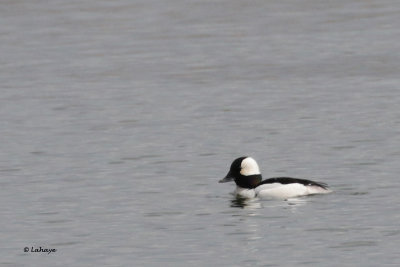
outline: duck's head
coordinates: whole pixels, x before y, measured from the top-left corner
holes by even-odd
[[[235,181],[236,185],[243,188],[253,188],[257,186],[261,182],[262,178],[257,162],[253,158],[249,157],[241,157],[234,160],[231,165],[230,169],[227,175],[221,180],[218,182],[223,183],[233,181]]]

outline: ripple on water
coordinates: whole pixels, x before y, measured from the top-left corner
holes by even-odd
[[[53,243],[49,245],[53,247],[58,247],[71,246],[76,245],[82,242],[72,241],[68,241],[70,242],[65,242]]]
[[[352,145],[345,146],[345,145],[343,146],[333,146],[332,149],[335,150],[340,150],[338,151],[343,150],[347,150],[355,148],[355,146],[350,146]]]
[[[313,232],[321,232],[338,233],[345,233],[349,231],[349,229],[343,228],[314,228],[310,229],[306,229],[306,231]]]
[[[5,169],[0,169],[0,172],[5,172],[3,173],[10,172],[17,172],[21,170],[20,168],[7,168]]]
[[[383,234],[386,236],[395,236],[400,234],[400,230],[386,230],[382,232],[384,233]]]
[[[185,213],[178,211],[165,211],[161,212],[153,212],[145,213],[144,216],[147,217],[154,217],[169,216],[182,215]]]
[[[210,156],[214,156],[217,154],[215,153],[202,153],[198,154],[199,156],[204,157]]]
[[[343,242],[338,245],[334,246],[331,246],[331,248],[338,248],[349,249],[361,247],[373,247],[378,245],[378,242],[374,241],[366,240],[360,240],[358,241],[351,241]]]
[[[119,160],[128,161],[133,161],[145,159],[154,158],[161,157],[158,155],[143,155],[139,156],[125,157],[123,157]]]

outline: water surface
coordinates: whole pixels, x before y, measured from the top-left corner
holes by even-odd
[[[3,1],[0,10],[0,85],[0,143],[1,225],[0,266],[209,266],[399,266],[398,250],[400,237],[399,221],[400,125],[399,3],[395,1],[250,1],[114,1]],[[217,184],[218,180],[225,175],[233,158],[249,154],[258,161],[264,177],[289,176],[312,179],[328,183],[333,190],[332,194],[285,201],[243,201],[232,196],[233,184]],[[41,247],[58,249],[50,254],[23,252],[24,247]]]

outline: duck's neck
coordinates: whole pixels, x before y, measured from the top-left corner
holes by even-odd
[[[256,187],[262,180],[262,178],[261,174],[254,174],[256,175],[252,175],[246,176],[240,175],[234,179],[237,186],[241,188],[252,189]]]

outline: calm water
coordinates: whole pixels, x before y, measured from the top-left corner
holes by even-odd
[[[243,1],[233,0],[211,1],[20,1],[4,0],[0,7],[0,148],[0,217],[0,266],[237,266],[399,266],[400,224],[400,107],[400,2],[395,0],[281,1]],[[287,176],[302,177],[328,183],[335,192],[329,195],[315,196],[288,201],[259,201],[242,202],[231,195],[234,185],[216,183],[226,173],[232,160],[241,155],[252,155],[259,163],[264,177]],[[55,253],[24,252],[25,247],[56,249]]]

